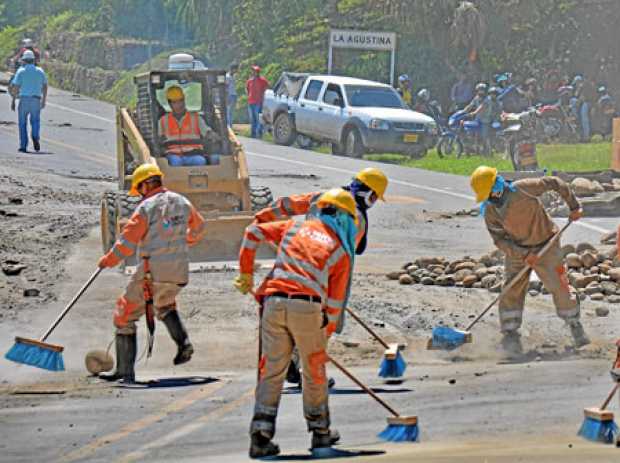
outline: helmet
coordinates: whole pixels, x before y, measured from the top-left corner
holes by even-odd
[[[486,93],[488,87],[486,83],[482,82],[481,82],[477,84],[476,83],[475,90],[477,92],[483,91]]]
[[[526,79],[524,83],[525,83],[526,86],[533,86],[537,85],[537,81],[535,78],[529,77],[531,78]]]
[[[583,83],[584,79],[583,76],[579,75],[576,75],[573,79],[572,83],[571,84],[572,86],[576,86],[579,83]]]
[[[356,225],[358,225],[357,210],[354,198],[350,193],[341,188],[336,188],[329,190],[321,195],[317,203],[318,208],[322,209],[331,206],[335,207],[351,215],[354,220]]]
[[[563,96],[572,95],[574,88],[572,85],[566,85],[558,88],[558,92],[560,96]]]
[[[476,202],[480,203],[481,202],[487,200],[491,193],[492,189],[497,177],[497,169],[492,167],[484,166],[480,166],[471,174],[470,183],[471,187],[476,194]]]
[[[183,100],[185,99],[184,93],[181,87],[174,85],[175,86],[170,86],[166,91],[166,99],[173,102]]]
[[[261,71],[261,67],[257,65],[253,65],[252,64],[251,69],[254,71],[258,73],[262,72]]]
[[[493,94],[498,95],[500,93],[500,89],[498,87],[494,86],[489,88],[488,93],[489,95]]]
[[[22,41],[22,46],[27,48],[28,47],[32,47],[34,43],[32,39],[28,38],[24,38]]]
[[[503,73],[502,73],[495,76],[495,80],[498,84],[502,82],[508,82],[511,80],[512,74],[507,72]]]
[[[403,74],[399,76],[398,81],[401,83],[403,83],[410,80],[409,76],[407,74]]]
[[[428,89],[424,88],[417,93],[417,97],[423,101],[426,102],[428,102],[430,98],[430,93]]]
[[[607,93],[607,87],[604,85],[602,85],[597,88],[597,93],[599,94],[603,94]]]
[[[163,177],[163,174],[157,165],[148,163],[150,164],[143,164],[137,167],[134,171],[132,177],[132,181],[131,188],[128,194],[131,196],[139,196],[138,186],[143,182],[153,177]]]
[[[377,194],[378,198],[384,201],[384,195],[388,184],[388,180],[386,176],[380,169],[376,168],[365,168],[357,173],[354,178],[362,183],[368,187]]]
[[[35,56],[33,51],[29,50],[25,50],[22,54],[21,59],[24,61],[33,61],[35,60]]]

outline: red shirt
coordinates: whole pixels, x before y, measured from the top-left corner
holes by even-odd
[[[248,104],[262,104],[265,92],[269,86],[269,82],[262,76],[259,76],[248,79],[246,83],[246,91],[248,95]]]

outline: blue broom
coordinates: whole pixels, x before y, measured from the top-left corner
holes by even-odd
[[[384,440],[394,442],[414,442],[418,440],[419,436],[418,420],[416,416],[402,416],[368,387],[348,371],[345,367],[328,355],[329,361],[335,365],[340,371],[374,399],[394,416],[387,418],[388,426],[382,432],[378,434],[378,437]]]
[[[400,352],[398,344],[396,343],[389,344],[385,341],[360,318],[357,314],[347,307],[345,310],[372,336],[386,349],[379,369],[378,376],[384,378],[401,378],[406,370],[407,365]]]
[[[518,274],[505,285],[499,295],[467,326],[465,330],[458,330],[447,327],[435,327],[432,332],[432,337],[428,340],[427,349],[432,350],[452,350],[466,343],[472,343],[472,337],[471,330],[510,289],[530,270],[530,265],[525,265]],[[539,258],[543,257],[548,251],[559,239],[566,229],[571,225],[572,221],[569,220],[547,243],[536,255]]]
[[[15,343],[9,351],[5,354],[5,358],[14,362],[28,365],[52,371],[64,371],[64,363],[62,355],[64,348],[63,346],[51,344],[45,342],[48,337],[94,280],[98,276],[102,269],[98,268],[56,319],[42,337],[38,340],[19,337],[15,337]]]
[[[619,429],[615,422],[613,413],[605,409],[613,397],[620,387],[619,381],[612,390],[607,398],[600,408],[588,408],[584,409],[584,413],[585,417],[578,434],[586,439],[597,442],[610,443],[614,442],[614,437],[618,434]]]

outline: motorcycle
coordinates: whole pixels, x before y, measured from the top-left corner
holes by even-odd
[[[576,118],[573,116],[568,107],[560,103],[551,105],[541,105],[536,108],[536,129],[538,138],[547,142],[551,142],[558,139],[568,143],[574,143],[578,142],[580,137],[578,124]]]
[[[448,123],[447,127],[443,128],[437,147],[438,155],[442,157],[453,154],[459,159],[464,153],[469,154],[482,154],[484,149],[481,139],[481,123],[477,120],[470,120],[471,115],[462,110],[454,113],[448,118]],[[497,151],[502,151],[503,147],[498,136],[501,131],[501,123],[494,121],[491,125],[491,149]]]
[[[502,131],[502,137],[505,142],[506,152],[508,157],[511,161],[515,171],[534,171],[538,170],[538,163],[536,153],[536,140],[538,112],[534,107],[528,110],[520,113],[504,113],[502,116],[502,121],[505,127]]]

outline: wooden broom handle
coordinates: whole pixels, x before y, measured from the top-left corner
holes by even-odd
[[[350,308],[346,307],[345,309],[348,314],[352,316],[364,329],[368,331],[368,333],[376,339],[385,349],[389,349],[389,345],[373,330],[354,312]]]
[[[504,287],[500,293],[467,327],[464,331],[470,331],[473,326],[477,324],[496,303],[532,268],[526,264],[518,273],[515,277],[510,280]],[[572,221],[569,220],[546,244],[536,255],[536,257],[540,258],[545,255],[548,251],[557,241],[566,229],[571,225]]]
[[[362,389],[393,415],[397,418],[401,417],[396,411],[375,393],[349,372],[344,366],[328,355],[329,361],[335,365],[341,372]]]
[[[40,339],[39,342],[44,342],[49,336],[52,332],[63,319],[69,311],[88,288],[100,273],[103,269],[98,267],[96,271],[92,274],[88,280],[82,287],[60,314]]]
[[[600,410],[605,410],[608,405],[612,399],[613,397],[620,387],[620,382],[616,382],[616,384],[602,405],[601,404]]]

